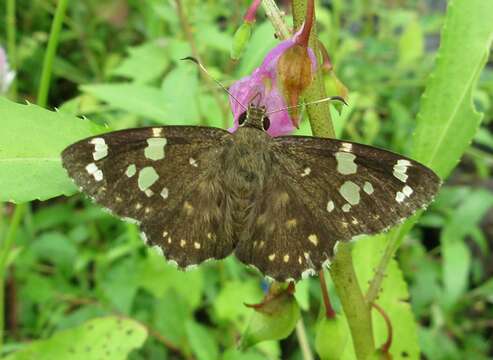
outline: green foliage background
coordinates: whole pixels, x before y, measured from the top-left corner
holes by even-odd
[[[252,71],[276,43],[272,27],[261,10],[247,49],[239,63],[228,59],[234,33],[249,1],[182,1],[187,23],[177,15],[176,1],[152,0],[88,0],[69,3],[54,62],[48,111],[35,105],[19,105],[0,97],[0,237],[9,270],[5,272],[6,335],[0,354],[10,360],[27,358],[120,359],[309,359],[309,353],[325,358],[355,359],[345,318],[341,316],[336,324],[321,320],[322,304],[318,279],[306,279],[297,285],[296,298],[303,321],[291,335],[282,341],[267,341],[241,352],[235,348],[253,313],[242,304],[260,302],[266,284],[258,274],[231,258],[182,274],[141,244],[137,228],[113,218],[79,195],[63,197],[77,192],[60,167],[59,151],[75,140],[104,131],[153,124],[199,124],[229,128],[231,123],[226,96],[209,88],[192,65],[177,60],[197,51],[215,77],[228,85]],[[317,1],[318,36],[330,52],[337,77],[349,88],[349,107],[333,113],[338,136],[408,154],[434,168],[443,177],[450,175],[437,199],[405,238],[406,225],[390,234],[358,241],[352,251],[359,283],[365,291],[390,241],[402,245],[395,260],[390,263],[377,301],[390,315],[395,333],[391,352],[395,359],[418,359],[420,352],[428,359],[487,359],[493,357],[493,273],[491,251],[493,245],[491,180],[493,137],[491,133],[493,74],[490,50],[493,8],[485,1],[450,0],[446,18],[446,1],[409,0],[341,1]],[[57,2],[0,0],[0,11],[16,3],[15,63],[18,75],[9,99],[35,103],[47,41]],[[6,248],[15,218],[13,203],[32,200],[14,232],[14,248]],[[376,345],[380,347],[387,338],[386,326],[376,311],[372,311]],[[11,45],[6,34],[13,30],[6,10],[6,21],[0,22],[0,45]],[[324,77],[329,94],[341,92],[334,76]],[[343,313],[330,279],[328,288],[338,314]],[[299,133],[310,134],[308,121],[304,121]],[[196,50],[192,49],[186,30],[192,31]]]

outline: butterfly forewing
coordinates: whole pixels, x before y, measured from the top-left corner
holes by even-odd
[[[150,245],[157,245],[164,253],[169,260],[173,260],[183,267],[211,258],[221,258],[229,254],[233,248],[229,237],[225,236],[220,218],[225,196],[220,175],[220,165],[215,159],[229,133],[220,129],[197,127],[155,127],[118,131],[80,141],[67,148],[62,154],[63,164],[69,174],[85,193],[118,216],[135,220],[140,223],[145,236]]]
[[[308,201],[314,215],[327,226],[330,234],[339,240],[348,240],[358,235],[378,233],[400,222],[428,204],[436,193],[440,185],[440,179],[428,168],[413,160],[388,151],[365,145],[329,139],[308,137],[282,137],[275,139],[279,161],[286,175],[298,190],[299,195]]]

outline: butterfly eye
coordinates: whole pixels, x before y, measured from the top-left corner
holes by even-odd
[[[247,113],[246,111],[241,114],[240,115],[238,119],[239,125],[242,126],[244,124],[247,117]]]
[[[270,125],[270,119],[268,117],[264,117],[263,120],[263,124],[262,122],[263,128],[266,132],[269,129]]]

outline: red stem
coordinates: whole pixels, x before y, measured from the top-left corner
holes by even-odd
[[[387,327],[388,334],[387,341],[382,345],[381,350],[384,353],[388,353],[390,348],[392,344],[393,336],[393,331],[391,322],[389,317],[383,309],[378,304],[374,303],[372,303],[372,305],[382,316],[383,317]]]
[[[313,25],[314,17],[314,0],[308,0],[307,3],[307,11],[302,31],[296,42],[305,48],[307,48],[311,31]]]
[[[261,3],[261,0],[254,0],[247,11],[244,17],[244,21],[247,22],[251,23],[255,22],[256,19],[255,18],[257,10]]]
[[[326,318],[331,319],[335,318],[336,314],[331,304],[329,295],[325,279],[324,271],[322,269],[319,273],[319,278],[321,289],[322,296],[326,312]]]

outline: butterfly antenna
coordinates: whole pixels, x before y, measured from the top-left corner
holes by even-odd
[[[346,105],[348,105],[344,98],[340,96],[332,96],[326,98],[306,103],[293,106],[291,106],[276,110],[266,113],[266,115],[296,108],[300,107],[304,105],[306,106],[325,102],[334,100],[339,101]]]
[[[200,62],[200,61],[193,57],[188,56],[179,60],[187,60],[191,61],[197,65],[201,70],[202,71],[219,86],[236,102],[245,110],[248,110],[247,107],[243,104],[234,96],[231,93],[223,84],[214,78]]]

